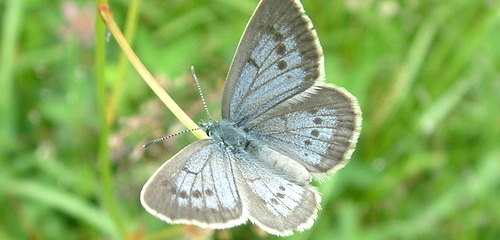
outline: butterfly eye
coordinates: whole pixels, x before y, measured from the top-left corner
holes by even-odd
[[[201,125],[201,129],[205,131],[205,133],[209,136],[211,136],[211,132],[213,131],[210,130],[212,125],[211,122],[204,122],[199,125]]]

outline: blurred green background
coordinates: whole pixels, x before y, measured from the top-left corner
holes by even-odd
[[[383,0],[303,0],[305,9],[315,25],[325,53],[327,81],[346,88],[358,97],[363,113],[363,127],[359,143],[350,163],[335,175],[317,185],[323,195],[322,210],[312,229],[293,235],[289,239],[500,239],[500,8],[497,0],[415,0],[405,1]],[[140,146],[146,141],[184,129],[130,66],[112,37],[106,41],[106,30],[95,25],[97,1],[0,0],[0,239],[169,239],[202,238],[233,239],[278,238],[266,234],[250,224],[223,231],[208,232],[190,227],[166,224],[147,213],[138,202],[140,188],[157,167],[184,146],[196,139],[188,133],[145,149]],[[189,66],[195,65],[212,114],[218,116],[224,78],[244,27],[257,4],[257,0],[111,0],[110,4],[120,28],[125,29],[139,57],[167,91],[195,121],[207,120],[189,72]]]

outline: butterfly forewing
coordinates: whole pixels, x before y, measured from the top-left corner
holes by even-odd
[[[152,214],[170,223],[196,224],[203,227],[218,228],[225,228],[240,224],[246,220],[242,207],[241,199],[238,193],[232,167],[233,161],[232,156],[210,140],[202,140],[187,146],[158,169],[148,181],[141,192],[141,201],[144,207]]]
[[[260,160],[249,154],[238,159],[237,167],[242,180],[238,184],[241,196],[246,202],[248,208],[250,220],[263,229],[273,234],[284,236],[292,234],[294,230],[302,230],[310,227],[315,219],[320,199],[319,195],[308,184],[300,185],[288,180],[266,167],[262,165]]]
[[[250,129],[249,132],[256,135],[272,148],[294,159],[306,167],[310,172],[321,173],[331,170],[336,170],[344,166],[352,153],[360,131],[361,115],[356,99],[344,89],[326,85],[314,89],[296,98],[287,101],[270,110],[260,117],[250,122],[246,127]]]
[[[263,0],[257,8],[248,24],[240,43],[226,80],[222,105],[222,117],[242,125],[249,119],[253,119],[283,101],[309,88],[319,79],[323,78],[323,55],[315,32],[309,19],[304,13],[302,6],[299,1]]]

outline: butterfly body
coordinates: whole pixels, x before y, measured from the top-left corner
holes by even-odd
[[[220,121],[213,121],[202,125],[206,132],[209,137],[211,137],[216,144],[220,144],[222,145],[233,153],[236,154],[241,151],[244,151],[254,146],[254,142],[256,139],[252,138],[244,129],[227,120],[222,120]]]
[[[226,228],[242,224],[249,220],[271,234],[285,236],[311,227],[316,217],[320,202],[320,196],[310,184],[313,175],[331,173],[345,166],[354,150],[361,127],[361,113],[356,98],[344,89],[324,83],[323,53],[315,31],[299,0],[262,0],[248,24],[241,40],[227,76],[222,99],[222,120],[206,123],[202,126],[211,138],[195,142],[187,146],[160,167],[146,183],[141,192],[141,204],[152,214],[169,223],[193,224],[204,228]]]

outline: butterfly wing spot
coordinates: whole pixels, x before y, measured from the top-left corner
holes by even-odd
[[[192,196],[195,198],[200,198],[201,196],[201,192],[199,190],[195,190],[192,192]]]
[[[187,192],[183,190],[183,191],[180,192],[179,196],[184,199],[188,198],[188,196]]]
[[[319,135],[319,131],[317,129],[313,129],[311,132],[311,135],[315,137],[318,137]]]
[[[281,191],[285,191],[285,186],[284,188],[281,184],[279,187],[279,188]]]
[[[284,198],[284,194],[282,193],[278,193],[275,195],[279,198]]]
[[[323,122],[324,121],[320,118],[318,117],[314,119],[313,122],[318,125],[322,124]]]
[[[284,55],[285,54],[287,50],[286,46],[282,43],[279,43],[276,48],[276,53],[280,55]]]
[[[273,205],[277,205],[279,203],[277,199],[273,198],[270,199],[270,200]]]
[[[285,69],[287,66],[287,65],[286,61],[282,60],[281,59],[278,63],[278,68],[281,70]]]
[[[308,146],[312,145],[312,142],[309,140],[305,140],[304,143],[307,147]]]
[[[273,36],[273,40],[277,42],[282,41],[284,37],[283,34],[278,31],[275,27],[271,25],[272,26],[263,27],[265,28],[267,33],[271,34]]]
[[[209,196],[213,196],[213,191],[209,189],[206,189],[205,192],[206,195]]]

